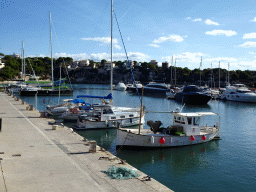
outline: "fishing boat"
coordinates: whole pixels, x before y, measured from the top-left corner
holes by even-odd
[[[234,101],[241,102],[256,103],[256,93],[255,93],[249,89],[243,84],[235,84],[231,86],[227,86],[226,89],[221,96],[222,101],[223,100]]]
[[[219,129],[219,125],[220,119],[218,114],[211,112],[197,112],[187,113],[177,112],[173,112],[173,125],[166,127],[161,127],[162,123],[161,121],[147,121],[147,125],[151,128],[149,129],[135,129],[119,128],[117,131],[117,141],[116,148],[130,148],[163,148],[183,146],[190,145],[198,144],[208,142],[218,137]],[[218,116],[218,121],[213,125],[205,124],[205,116]]]
[[[196,105],[201,104],[207,104],[210,99],[211,99],[211,95],[201,90],[195,85],[192,85],[184,87],[182,91],[175,94],[175,95],[174,99],[179,102],[188,104],[192,104]]]

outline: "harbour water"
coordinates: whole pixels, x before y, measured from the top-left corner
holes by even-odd
[[[216,140],[206,143],[193,146],[180,147],[176,148],[147,150],[124,150],[116,151],[115,145],[116,139],[116,129],[98,130],[76,131],[81,135],[91,140],[96,140],[99,145],[143,172],[154,178],[168,187],[175,191],[255,191],[256,189],[256,129],[256,110],[255,112],[256,104],[212,100],[206,105],[198,106],[188,105],[184,105],[183,112],[202,111],[209,111],[218,113],[220,116],[220,134],[221,140]],[[147,111],[151,111],[146,114],[145,120],[161,120],[165,127],[172,124],[172,117],[171,113],[156,113],[166,111],[174,111],[177,107],[182,108],[181,104],[175,101],[160,97],[144,96],[143,103]],[[64,96],[59,99],[75,98],[79,94],[107,96],[110,92],[108,85],[75,85],[74,97]],[[113,91],[113,105],[120,106],[139,107],[140,103],[139,97],[131,94],[127,92]],[[35,105],[39,111],[43,111],[46,104],[51,104],[50,101],[58,102],[58,96],[49,97],[37,96],[37,105],[35,103],[35,97],[22,97],[26,102]],[[101,102],[98,100],[86,100],[86,102]],[[69,126],[75,123],[64,123]],[[43,99],[47,100],[44,105]]]

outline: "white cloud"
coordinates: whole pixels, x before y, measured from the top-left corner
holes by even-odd
[[[91,59],[88,57],[90,56],[85,53],[74,54],[62,53],[56,53],[52,56],[55,58],[64,57],[70,57],[74,59],[72,60],[80,60]]]
[[[255,65],[256,61],[255,60],[253,61],[242,61],[237,64],[244,69],[250,69],[255,68]]]
[[[249,54],[256,54],[255,52],[249,52]]]
[[[153,42],[154,44],[158,43],[162,43],[167,41],[182,42],[184,40],[181,36],[177,35],[170,35],[167,37],[159,37],[159,38],[154,40]]]
[[[218,26],[220,24],[209,19],[208,18],[205,22],[205,24],[210,25],[217,25]]]
[[[157,48],[161,47],[157,44],[149,44],[148,46]]]
[[[256,38],[256,33],[254,32],[252,33],[244,34],[243,37],[243,39],[249,39]]]
[[[188,20],[189,20],[192,18],[190,17],[185,18]]]
[[[205,61],[212,62],[220,62],[218,61],[223,62],[237,62],[237,59],[236,58],[228,57],[216,57],[218,58],[213,58],[205,59]]]
[[[250,21],[252,22],[256,22],[256,18],[255,16],[253,20]]]
[[[234,31],[230,30],[215,30],[211,31],[207,31],[206,34],[209,35],[216,35],[214,36],[218,35],[222,35],[231,36],[238,34]]]
[[[146,61],[150,59],[150,56],[146,54],[138,52],[128,52],[128,55],[129,59],[141,62]]]
[[[177,61],[185,62],[200,63],[201,59],[201,56],[204,56],[204,54],[200,52],[195,53],[185,52],[184,53],[177,55],[173,55],[174,62],[176,58]],[[165,57],[160,58],[165,61],[168,61],[170,64],[172,60],[172,56],[167,56]]]
[[[113,47],[119,50],[121,50],[121,47],[119,45],[115,44],[114,46],[113,44]]]
[[[246,42],[241,45],[238,46],[245,48],[256,47],[256,42],[255,42],[250,41]]]
[[[109,37],[96,37],[94,38],[81,38],[81,40],[89,41],[93,41],[100,42],[106,44],[110,44],[111,42],[111,38]],[[112,39],[113,44],[118,44],[118,40],[115,38]]]
[[[111,55],[107,53],[93,53],[89,55],[85,53],[74,54],[64,53],[56,53],[52,56],[55,58],[64,57],[70,57],[74,59],[72,60],[84,60],[88,59],[96,61],[100,61],[103,59],[110,61],[111,57]],[[128,56],[130,60],[135,60],[139,62],[141,62],[148,61],[150,58],[151,57],[146,54],[138,52],[128,52]],[[114,53],[113,56],[113,60],[116,61],[120,60],[123,61],[128,59],[124,53]],[[50,55],[46,55],[40,54],[40,57],[50,57]],[[35,57],[34,55],[33,57]]]
[[[203,20],[200,18],[196,18],[198,19],[194,19],[193,21],[197,21],[201,22]]]

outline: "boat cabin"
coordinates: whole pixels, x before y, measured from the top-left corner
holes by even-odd
[[[196,135],[200,135],[200,130],[201,126],[204,126],[204,116],[209,115],[218,115],[215,113],[209,112],[206,112],[202,113],[174,113],[173,116],[173,125],[177,127],[182,127],[182,132],[187,136]]]

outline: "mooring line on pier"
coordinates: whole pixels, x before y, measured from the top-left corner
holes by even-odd
[[[4,176],[4,174],[1,161],[0,160],[1,170],[3,178],[4,185],[5,187],[5,191],[7,192],[7,188]]]
[[[101,191],[105,191],[97,182],[93,180],[91,176],[83,169],[70,157],[59,148],[49,137],[48,139],[48,136],[42,131],[29,119],[19,110],[7,99],[6,98],[4,95],[2,95],[10,104],[13,108],[17,110],[29,123],[42,135],[48,142],[54,146],[60,151],[67,156],[67,157],[76,168],[93,181],[95,186],[97,186],[97,188]]]

